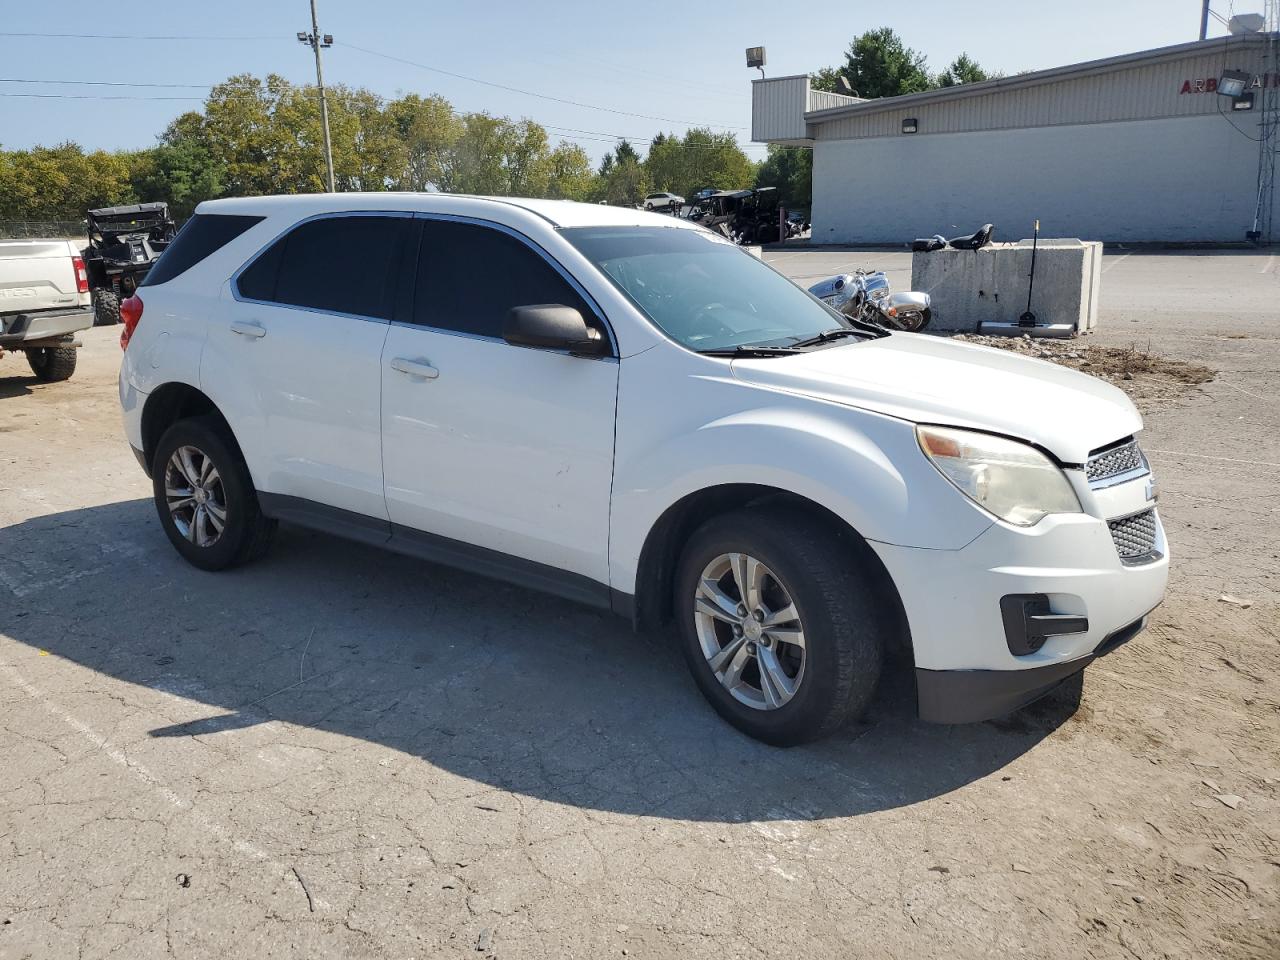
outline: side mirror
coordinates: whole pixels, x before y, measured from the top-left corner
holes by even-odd
[[[556,304],[539,304],[512,308],[506,316],[503,327],[503,340],[513,345],[552,350],[566,350],[577,356],[599,356],[608,353],[608,342],[597,330],[590,328],[577,308]]]

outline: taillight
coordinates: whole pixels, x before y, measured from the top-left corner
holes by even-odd
[[[73,256],[73,270],[75,274],[77,287],[77,292],[81,294],[89,292],[89,285],[86,267],[83,258],[79,256]]]
[[[127,349],[128,344],[143,314],[143,301],[135,294],[120,303],[120,316],[123,327],[120,338],[121,350]]]

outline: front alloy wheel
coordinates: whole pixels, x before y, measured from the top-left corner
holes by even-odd
[[[719,714],[746,734],[775,745],[788,746],[823,737],[866,708],[874,693],[886,640],[886,620],[874,586],[874,553],[851,531],[845,531],[809,509],[780,502],[766,501],[712,517],[690,534],[675,572],[672,610],[676,612],[682,650],[697,685]]]
[[[197,447],[185,445],[177,448],[167,461],[164,479],[166,503],[174,525],[182,536],[198,547],[207,548],[213,546],[222,535],[227,522],[227,499],[221,476],[211,458]]]
[[[779,578],[763,562],[743,552],[717,555],[701,572],[694,605],[694,624],[703,655],[719,683],[738,701],[756,710],[776,710],[794,698],[804,678],[806,654],[803,626],[791,595]]]

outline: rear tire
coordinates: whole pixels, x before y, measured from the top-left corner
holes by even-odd
[[[114,290],[99,290],[94,292],[92,296],[94,309],[94,326],[104,326],[115,325],[120,322],[120,298]]]
[[[158,443],[152,465],[153,495],[162,526],[174,547],[191,565],[214,572],[241,564],[263,555],[269,548],[277,523],[262,514],[248,469],[221,421],[210,416],[177,421],[165,431]]]
[[[762,507],[741,510],[711,519],[691,536],[678,567],[673,605],[685,658],[700,689],[721,716],[747,735],[777,746],[792,746],[827,736],[869,706],[878,682],[888,636],[875,599],[872,579],[862,569],[858,545],[847,535],[827,530],[802,511]],[[754,599],[737,587],[738,571],[763,570]],[[723,579],[709,581],[738,555],[761,566],[729,564]],[[742,626],[732,624],[736,614],[720,612],[737,606]],[[756,611],[742,604],[744,598],[758,604]],[[714,596],[720,611],[705,601]]]
[[[28,362],[36,378],[42,382],[58,382],[67,380],[73,375],[77,364],[77,349],[73,347],[43,347],[26,350]]]

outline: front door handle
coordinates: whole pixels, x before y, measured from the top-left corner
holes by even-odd
[[[412,376],[428,379],[434,379],[438,377],[439,373],[438,369],[425,360],[420,359],[416,360],[402,357],[396,357],[389,363],[393,370]]]
[[[231,331],[236,334],[256,339],[264,337],[267,331],[260,325],[256,323],[241,321],[233,321],[230,326]]]

